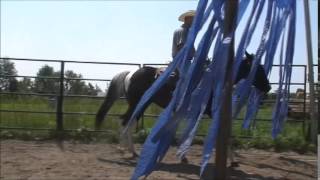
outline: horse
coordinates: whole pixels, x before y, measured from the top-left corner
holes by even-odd
[[[119,118],[122,119],[122,128],[126,126],[129,120],[139,101],[143,95],[149,88],[157,79],[160,75],[163,69],[147,66],[145,66],[135,71],[125,71],[118,74],[112,78],[108,91],[105,98],[96,115],[95,124],[95,128],[99,129],[105,117],[109,110],[112,106],[115,101],[121,97],[126,97],[128,105],[127,111]],[[173,73],[172,73],[167,81],[143,108],[143,111],[138,115],[136,120],[138,121],[146,108],[152,103],[164,108],[168,105],[170,101],[177,82],[179,78],[179,74],[177,70]],[[270,91],[271,87],[268,80],[262,65],[258,65],[255,78],[253,81],[253,85],[258,89],[266,94],[266,93]],[[235,84],[242,79],[246,79],[249,74],[252,63],[254,56],[250,54],[246,53],[244,60],[242,60],[236,79],[234,83]],[[126,132],[129,151],[132,153],[133,157],[137,157],[138,156],[133,146],[132,139],[132,132]],[[209,98],[207,107],[204,113],[211,117],[211,104],[210,102],[212,98]],[[128,130],[132,131],[132,129]]]

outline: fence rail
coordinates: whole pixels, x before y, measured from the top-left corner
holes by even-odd
[[[59,93],[56,94],[52,93],[34,93],[12,92],[0,92],[0,94],[7,95],[12,95],[35,96],[43,96],[56,97],[57,101],[56,105],[56,111],[38,111],[24,110],[0,109],[0,112],[4,112],[9,113],[9,112],[16,113],[29,113],[56,114],[56,130],[61,131],[70,131],[63,128],[63,115],[95,115],[95,113],[83,112],[63,112],[64,97],[96,98],[99,99],[105,98],[100,96],[80,95],[66,95],[64,92],[64,84],[66,80],[78,80],[99,81],[103,81],[110,82],[110,79],[78,78],[66,78],[64,72],[65,64],[70,63],[78,63],[95,64],[114,65],[118,65],[135,66],[139,68],[146,66],[167,66],[168,64],[160,64],[151,63],[147,64],[129,63],[100,62],[99,62],[60,60],[36,59],[12,58],[0,58],[0,60],[23,61],[49,62],[55,62],[60,63],[60,73],[59,77],[32,76],[10,75],[1,75],[1,78],[24,78],[47,79],[53,79],[59,81]],[[296,104],[303,104],[303,113],[306,114],[306,99],[307,99],[306,95],[307,73],[307,69],[306,65],[292,65],[292,67],[298,67],[303,68],[304,74],[304,82],[292,82],[291,85],[296,85],[303,86],[304,94],[303,99],[296,101],[292,101],[289,103]],[[7,127],[1,126],[0,129],[18,129],[35,130],[33,129],[42,130],[53,130],[51,129],[43,128],[39,128]],[[147,117],[158,117],[158,115],[150,114],[144,114],[142,117],[141,127],[144,127],[144,123],[143,119]],[[290,122],[302,122],[304,127],[305,118],[302,120],[293,120]],[[107,114],[110,116],[120,116],[120,114]],[[263,103],[273,103],[274,101],[268,100]],[[277,85],[278,83],[274,82],[270,82],[271,85]],[[265,121],[270,121],[270,119],[259,119]],[[280,67],[280,65],[273,65],[276,67]],[[317,64],[313,66],[318,66]]]

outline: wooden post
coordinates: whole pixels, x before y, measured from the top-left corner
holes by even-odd
[[[312,50],[310,21],[309,8],[309,4],[308,0],[304,0],[304,7],[305,19],[306,39],[307,54],[308,60],[307,58],[308,66],[308,70],[309,90],[309,97],[310,109],[311,129],[311,141],[316,144],[317,143],[318,123],[316,111],[315,101],[314,82],[313,60],[312,55]]]
[[[231,47],[230,45],[227,62],[226,77],[226,81],[224,86],[225,98],[223,101],[221,113],[221,121],[220,126],[218,131],[216,151],[216,160],[215,158],[216,166],[216,170],[214,175],[215,179],[223,180],[227,179],[227,155],[229,140],[231,134],[232,112],[232,72],[234,56],[234,38],[232,38]],[[225,10],[224,33],[224,37],[230,34],[235,28],[237,16],[238,0],[227,0],[225,4]]]

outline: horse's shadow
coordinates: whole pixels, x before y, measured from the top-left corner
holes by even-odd
[[[189,180],[194,179],[187,176],[194,175],[199,176],[200,172],[200,167],[201,166],[192,164],[176,163],[167,163],[161,162],[156,165],[156,167],[154,171],[161,171],[180,174],[179,175],[179,176]],[[241,179],[246,179],[273,180],[274,178],[259,176],[261,175],[249,173],[251,174],[249,174],[241,170],[229,167],[227,170],[229,177],[228,179],[233,180]],[[99,158],[98,156],[97,161],[108,163],[120,165],[120,166],[135,167],[137,163],[135,159],[130,158],[112,159]],[[214,178],[214,171],[215,165],[211,163],[209,163],[204,171],[203,176],[202,174],[201,180],[210,180]]]
[[[159,163],[157,169],[156,167],[155,171],[164,171],[174,173],[178,173],[180,177],[184,177],[186,179],[194,179],[192,178],[188,178],[187,175],[195,175],[199,176],[201,167],[198,165],[189,164],[175,163],[174,164],[170,163]],[[261,176],[257,174],[253,174],[251,173],[249,174],[243,171],[230,167],[228,167],[227,172],[230,180],[245,179],[265,179],[272,180],[273,178],[268,177],[268,178]],[[214,173],[215,165],[211,163],[209,163],[203,173],[201,180],[209,180],[214,179]]]
[[[287,172],[289,174],[297,174],[302,176],[306,176],[310,178],[316,178],[311,174],[307,174],[307,173],[294,170],[290,170],[285,168],[277,167],[269,164],[263,163],[252,163],[242,162],[242,164],[251,166],[253,165],[258,168],[261,169],[271,169],[277,171]],[[298,165],[307,167],[311,169],[315,169],[317,168],[313,165],[309,163],[299,160],[288,157],[281,157],[283,156],[279,157],[279,160],[286,161],[291,164],[294,165]]]
[[[120,165],[122,166],[135,167],[137,163],[135,159],[131,158],[122,158],[119,160],[110,159],[106,159],[101,157],[97,157],[97,160],[101,162],[107,163]]]

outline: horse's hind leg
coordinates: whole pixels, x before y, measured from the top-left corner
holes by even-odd
[[[233,147],[232,148],[232,144],[231,142],[227,149],[227,157],[229,158],[230,162],[230,167],[239,167],[239,163],[236,161],[235,161],[234,157],[235,153]]]
[[[132,105],[132,103],[128,102],[128,108],[125,114],[121,116],[122,120],[120,136],[120,144],[124,147],[128,148],[129,152],[133,154],[132,155],[133,158],[138,157],[138,155],[135,150],[132,136],[134,125],[136,121],[135,121],[133,125],[132,124],[124,134],[123,131],[124,127],[126,127],[128,122],[129,121],[132,114],[136,106],[137,105]]]
[[[95,122],[95,128],[98,129],[99,129],[106,115],[116,100],[118,100],[121,96],[125,96],[125,92],[124,83],[125,78],[129,72],[126,71],[116,75],[113,79],[112,79],[105,98],[96,115]]]

